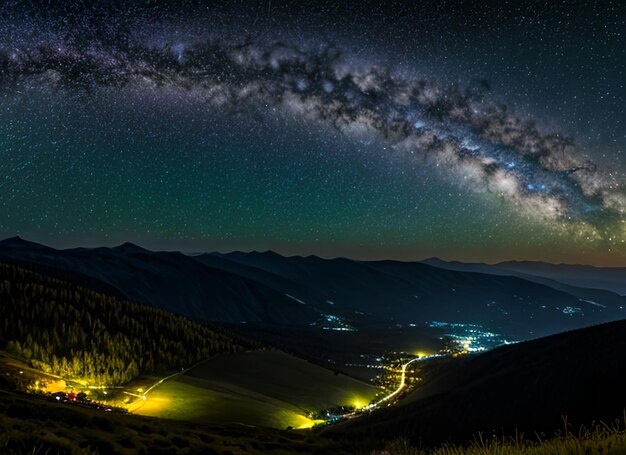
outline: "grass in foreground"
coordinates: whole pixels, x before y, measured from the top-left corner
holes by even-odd
[[[516,454],[533,455],[619,455],[626,454],[626,413],[622,421],[616,420],[611,426],[603,423],[596,424],[590,429],[581,426],[577,434],[572,432],[566,421],[564,432],[548,439],[543,439],[536,435],[533,439],[522,435],[514,437],[486,437],[479,435],[469,445],[457,445],[445,444],[435,449],[424,449],[412,446],[407,440],[401,439],[390,442],[381,450],[373,451],[370,455],[512,455]]]
[[[191,423],[98,411],[91,409],[55,403],[25,395],[1,394],[0,399],[0,455],[33,454],[49,455],[118,454],[124,455],[193,453],[229,455],[260,454],[288,455],[294,453],[347,455],[353,453],[348,447],[341,449],[335,441],[317,437],[309,432],[272,430],[268,428],[255,428],[239,425],[199,425]]]
[[[597,424],[590,430],[582,429],[577,435],[570,431],[550,439],[541,440],[535,436],[512,438],[477,438],[470,444],[463,446],[446,445],[430,450],[413,447],[405,440],[398,440],[388,444],[383,450],[371,451],[372,446],[360,438],[332,437],[324,433],[304,431],[284,431],[235,425],[225,426],[212,426],[112,413],[54,403],[24,395],[4,394],[0,399],[0,453],[4,455],[21,454],[73,455],[118,453],[127,455],[189,453],[232,455],[263,454],[287,455],[291,454],[340,455],[506,455],[518,454],[541,455],[547,454],[564,455],[617,455],[626,453],[626,418],[611,425]]]

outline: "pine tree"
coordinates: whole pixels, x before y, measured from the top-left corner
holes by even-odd
[[[3,304],[3,330],[0,334],[0,346],[12,354],[30,362],[33,367],[64,376],[85,379],[91,382],[109,385],[129,381],[141,373],[162,372],[176,370],[219,353],[254,347],[253,343],[234,339],[222,331],[151,307],[121,300],[73,283],[66,282],[28,269],[0,263],[0,300]]]

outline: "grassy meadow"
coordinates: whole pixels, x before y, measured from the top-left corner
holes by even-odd
[[[142,415],[209,424],[237,424],[284,429],[288,427],[303,428],[312,426],[314,421],[306,417],[308,413],[341,405],[360,407],[368,403],[379,389],[345,375],[335,373],[279,351],[268,350],[245,352],[218,356],[153,389],[143,404],[133,412]]]

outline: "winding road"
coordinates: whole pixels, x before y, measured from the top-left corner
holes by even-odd
[[[401,374],[401,380],[398,388],[388,395],[376,402],[372,403],[368,405],[363,408],[365,410],[371,410],[390,400],[401,392],[406,385],[406,373],[407,369],[410,364],[419,360],[419,358],[415,358],[402,365]]]
[[[379,407],[385,403],[388,402],[401,393],[406,386],[406,373],[409,366],[414,362],[421,360],[423,358],[414,358],[402,365],[401,372],[400,382],[398,386],[394,391],[377,401],[362,408],[363,411],[369,411]],[[141,395],[125,391],[124,393],[140,398],[139,406],[131,411],[130,412],[134,413],[143,406],[142,399],[144,402],[147,398],[147,395],[155,388],[164,382],[184,374],[196,366],[207,361],[206,359],[186,369],[174,373],[161,379],[156,382],[144,392]],[[357,416],[360,412],[353,412],[345,415],[344,417],[352,418]]]

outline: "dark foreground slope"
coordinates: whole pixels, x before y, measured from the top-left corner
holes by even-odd
[[[337,455],[355,453],[355,443],[351,441],[335,441],[303,431],[283,431],[239,425],[201,425],[177,421],[98,411],[92,409],[53,403],[28,396],[9,393],[0,391],[0,451],[3,455],[24,454],[133,454],[173,454],[180,453],[237,455],[242,454],[323,454],[332,453]]]
[[[424,384],[402,401],[399,407],[376,412],[355,421],[333,428],[331,432],[375,438],[382,441],[402,437],[408,438],[414,442],[429,445],[449,441],[466,441],[479,432],[514,433],[516,429],[526,433],[543,432],[550,435],[563,426],[562,415],[577,429],[578,425],[600,420],[607,422],[622,417],[626,406],[626,388],[623,383],[626,376],[626,320],[610,323],[499,348],[481,355],[454,359],[436,365]]]

